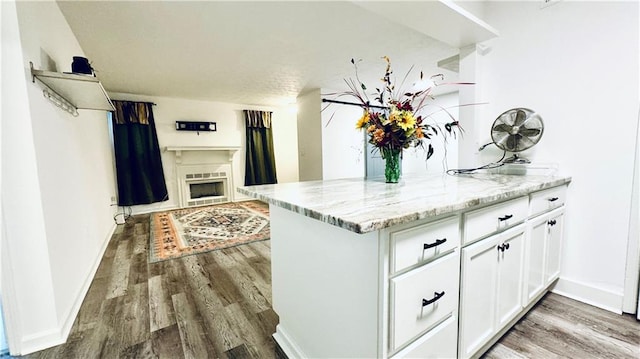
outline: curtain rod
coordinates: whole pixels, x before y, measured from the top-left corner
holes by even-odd
[[[111,99],[111,101],[128,102],[136,102],[150,104],[153,106],[157,106],[157,104],[153,102],[143,101],[124,100],[121,100]]]
[[[358,106],[363,108],[366,107],[384,109],[388,109],[388,107],[383,106],[366,104],[349,102],[336,100],[326,99],[322,99],[322,102],[326,102],[339,104],[348,105]]]

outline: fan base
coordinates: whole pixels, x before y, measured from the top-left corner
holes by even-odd
[[[520,157],[516,154],[515,154],[511,157],[507,158],[502,161],[504,163],[526,164],[528,164],[532,162],[526,158]]]

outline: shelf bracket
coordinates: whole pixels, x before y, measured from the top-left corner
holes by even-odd
[[[55,105],[65,111],[69,113],[75,117],[79,116],[79,114],[76,107],[54,91],[50,89],[45,85],[43,88],[43,96]]]

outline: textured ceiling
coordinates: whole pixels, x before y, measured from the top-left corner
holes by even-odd
[[[413,64],[415,76],[422,70],[427,75],[444,72],[447,80],[457,80],[456,74],[436,67],[437,61],[455,55],[458,51],[419,32],[348,2],[252,2],[58,1],[59,6],[107,91],[261,105],[282,105],[293,102],[299,94],[314,88],[345,90],[344,78],[355,76],[350,58],[363,59],[359,66],[360,75],[370,88],[377,86],[385,65],[380,56],[389,55],[399,81]]]

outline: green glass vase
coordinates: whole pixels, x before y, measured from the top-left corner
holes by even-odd
[[[398,183],[400,178],[401,170],[400,172],[401,150],[395,149],[382,149],[382,156],[385,161],[385,183]]]

